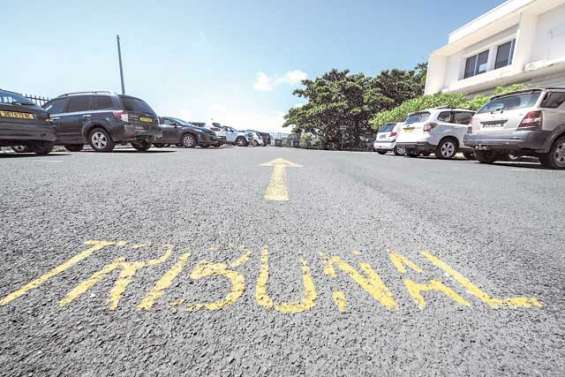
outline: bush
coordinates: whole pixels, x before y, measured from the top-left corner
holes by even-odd
[[[403,122],[409,114],[431,108],[435,108],[443,106],[466,109],[477,110],[486,104],[491,96],[477,96],[471,99],[467,98],[462,94],[458,93],[439,93],[432,95],[419,97],[404,102],[399,106],[390,110],[377,113],[370,121],[372,128],[376,130],[386,123],[393,122]],[[496,95],[504,94],[515,91],[524,89],[526,87],[522,84],[515,84],[507,87],[498,87],[495,92]]]

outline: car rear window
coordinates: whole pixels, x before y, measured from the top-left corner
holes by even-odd
[[[498,111],[507,111],[521,109],[531,107],[535,105],[541,95],[541,91],[536,91],[532,92],[519,93],[502,97],[496,98],[492,100],[479,110],[478,114]]]
[[[29,99],[26,98],[20,95],[15,93],[2,90],[0,90],[0,103],[6,104],[10,104],[15,103],[25,105],[35,105],[35,103]]]
[[[390,132],[394,129],[395,125],[396,124],[389,123],[391,124],[386,124],[382,126],[379,130],[379,132]]]
[[[419,113],[415,113],[408,116],[405,123],[409,125],[412,124],[417,123],[424,122],[428,120],[431,114],[430,112],[421,112]]]
[[[145,113],[154,115],[155,113],[151,107],[147,103],[142,100],[132,97],[121,97],[122,102],[124,106],[125,110],[133,112],[141,113]]]

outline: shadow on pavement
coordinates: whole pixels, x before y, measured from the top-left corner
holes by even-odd
[[[69,153],[63,153],[51,154],[43,156],[34,154],[18,154],[14,152],[15,153],[0,153],[0,159],[7,158],[5,159],[14,158],[36,158],[47,159],[57,157],[61,157],[68,156],[71,154]]]
[[[177,151],[167,150],[151,150],[143,152],[142,152],[135,150],[115,150],[111,152],[98,152],[91,150],[83,150],[85,151],[77,152],[78,153],[92,153],[113,154],[117,154],[115,153],[124,154],[153,154],[170,153],[174,153]]]

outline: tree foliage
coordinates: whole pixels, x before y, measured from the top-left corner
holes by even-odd
[[[425,81],[426,65],[422,64],[411,71],[405,71],[396,69],[384,71],[375,77],[367,76],[361,73],[355,74],[351,73],[347,70],[342,71],[334,69],[313,80],[306,80],[302,82],[303,87],[294,91],[294,95],[306,100],[304,104],[290,109],[286,115],[284,127],[292,127],[294,132],[298,133],[307,132],[313,134],[324,144],[347,148],[360,146],[365,138],[372,133],[370,121],[376,113],[393,108],[412,98],[422,95]]]
[[[446,106],[454,108],[458,108],[474,110],[478,110],[488,102],[490,96],[476,96],[472,98],[468,98],[461,94],[457,93],[439,93],[435,95],[423,96],[411,99],[404,102],[399,106],[391,109],[379,112],[369,121],[371,125],[375,130],[384,124],[390,122],[403,122],[409,114],[431,108]],[[522,83],[504,87],[498,87],[495,92],[496,95],[499,95],[526,88]]]

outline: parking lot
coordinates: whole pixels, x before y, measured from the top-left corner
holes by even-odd
[[[563,324],[565,277],[563,201],[564,174],[527,161],[483,165],[471,160],[444,161],[431,158],[412,159],[372,153],[310,151],[286,148],[223,148],[215,149],[152,149],[145,153],[123,148],[112,153],[58,152],[46,156],[1,154],[0,243],[3,262],[0,266],[0,360],[3,375],[195,375],[262,375],[266,376],[321,375],[433,375],[560,376],[565,369],[565,328]]]

